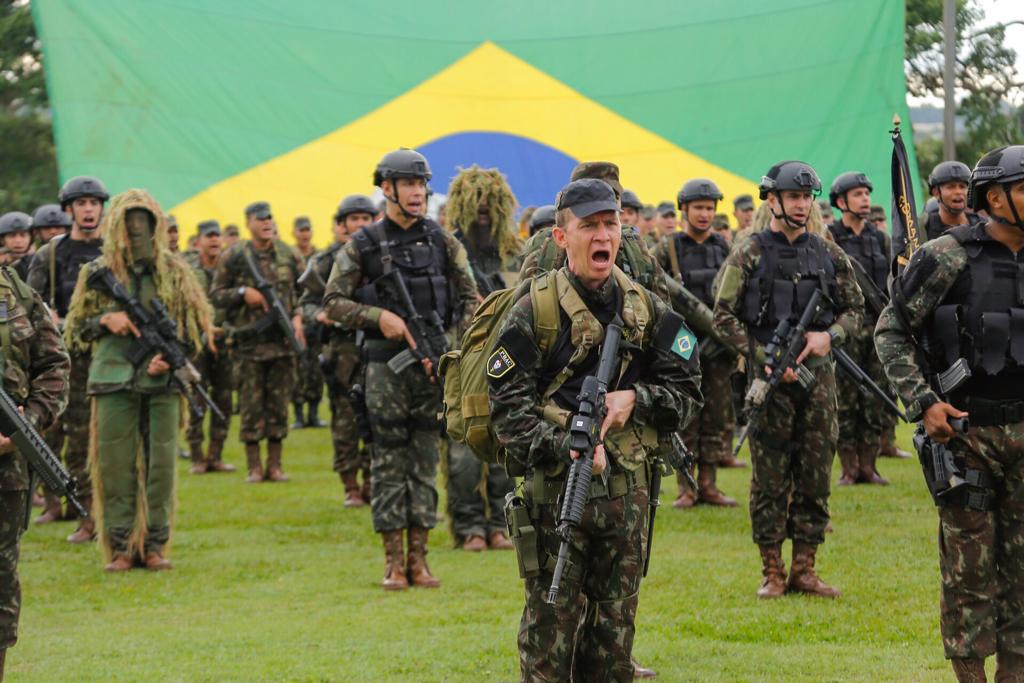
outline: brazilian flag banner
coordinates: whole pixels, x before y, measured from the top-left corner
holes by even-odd
[[[846,170],[865,171],[876,183],[875,203],[888,205],[886,182],[890,150],[884,135],[895,112],[907,121],[903,67],[904,3],[891,0],[722,0],[712,3],[647,0],[641,3],[447,0],[253,2],[246,0],[33,0],[32,8],[42,42],[62,180],[78,174],[97,175],[114,191],[143,186],[177,217],[187,235],[201,219],[241,222],[243,206],[255,200],[269,201],[282,228],[300,214],[325,227],[343,195],[372,192],[372,169],[383,153],[400,146],[418,148],[433,165],[433,190],[443,194],[457,169],[474,163],[503,170],[522,206],[551,203],[578,160],[608,160],[620,165],[622,182],[647,204],[673,198],[686,178],[710,177],[728,198],[754,192],[763,172],[780,159],[801,159],[814,165],[825,183]],[[316,241],[328,242],[329,231],[321,227]]]

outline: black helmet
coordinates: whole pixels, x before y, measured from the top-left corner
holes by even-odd
[[[65,207],[71,203],[74,199],[82,197],[94,197],[105,203],[110,197],[103,183],[97,178],[89,176],[77,176],[68,180],[62,187],[59,193],[58,198],[61,206]]]
[[[554,225],[556,221],[556,209],[554,205],[542,205],[535,210],[530,219],[529,226],[531,235],[543,228]]]
[[[873,191],[873,185],[865,173],[851,171],[840,174],[833,182],[829,194],[829,204],[833,207],[838,209],[837,201],[840,196],[845,197],[846,193],[859,187],[866,187],[869,191]]]
[[[14,211],[3,214],[0,218],[0,237],[12,233],[22,231],[30,231],[32,223],[32,218],[29,214],[18,211]]]
[[[771,167],[759,184],[759,198],[765,200],[769,194],[788,190],[803,191],[809,190],[816,196],[821,190],[821,182],[817,174],[810,165],[800,161],[783,161]]]
[[[37,208],[33,214],[32,223],[32,228],[51,227],[57,227],[70,228],[72,225],[71,217],[56,204],[45,204]]]
[[[971,176],[971,169],[965,164],[958,161],[944,161],[935,166],[928,177],[928,182],[929,190],[946,183],[953,182],[958,182],[969,183]]]
[[[708,179],[703,179],[699,178],[687,181],[683,186],[677,195],[677,208],[682,209],[683,204],[692,201],[703,199],[710,199],[716,202],[720,201],[724,196],[714,182]]]
[[[998,148],[988,153],[980,159],[970,176],[967,201],[968,207],[975,210],[988,208],[985,196],[987,186],[993,183],[1001,183],[1008,194],[1009,185],[1024,178],[1024,145],[1011,145]],[[1016,207],[1011,203],[1011,208],[1016,216]]]
[[[620,205],[624,208],[628,207],[634,209],[639,212],[643,209],[643,205],[634,191],[628,190],[623,190],[620,200]]]
[[[366,195],[354,194],[344,198],[339,205],[336,213],[334,217],[335,222],[341,222],[348,216],[355,213],[366,213],[372,216],[376,215],[377,209],[372,199]]]
[[[415,150],[402,148],[385,154],[378,164],[374,172],[373,181],[374,185],[379,187],[384,180],[396,178],[421,178],[428,182],[432,176],[429,165],[425,157]]]

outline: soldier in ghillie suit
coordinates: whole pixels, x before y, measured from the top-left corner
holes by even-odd
[[[555,338],[544,342],[537,330],[539,310],[532,292],[522,297],[507,314],[487,368],[493,429],[508,461],[525,472],[522,499],[509,499],[510,519],[522,518],[537,534],[518,548],[527,588],[518,637],[522,681],[632,681],[635,672],[631,657],[639,590],[644,567],[649,515],[649,476],[658,440],[682,428],[701,404],[696,339],[677,314],[615,266],[620,237],[617,196],[606,182],[588,178],[569,183],[559,195],[557,226],[553,235],[568,255],[566,267],[540,276],[564,312]],[[601,426],[602,443],[594,450],[594,475],[581,524],[575,532],[560,590],[553,605],[546,602],[561,538],[556,532],[559,501],[574,454],[569,451],[566,423],[580,409],[578,395],[586,377],[595,373],[608,324],[617,319],[624,321],[622,363],[606,393],[607,416]],[[513,521],[513,533],[526,530]]]
[[[177,436],[181,426],[181,397],[170,381],[170,366],[160,353],[147,355],[134,366],[126,356],[139,330],[120,304],[100,289],[100,282],[106,272],[152,313],[156,298],[163,303],[182,343],[194,350],[200,349],[203,335],[212,340],[212,311],[200,284],[184,259],[169,250],[165,218],[155,200],[143,190],[129,190],[115,197],[105,218],[102,256],[82,268],[66,323],[65,337],[69,346],[80,352],[93,352],[87,387],[93,402],[89,454],[95,492],[93,510],[107,562],[106,571],[119,572],[141,564],[151,570],[169,569],[166,549],[170,541],[173,516]]]
[[[478,288],[483,296],[512,284],[510,274],[518,270],[518,259],[522,247],[514,220],[516,200],[504,176],[496,169],[482,169],[475,165],[460,172],[451,183],[447,196],[448,226],[465,246]],[[500,464],[481,464],[466,444],[449,441],[447,490],[449,511],[454,538],[466,551],[482,551],[489,547],[493,549],[511,549],[512,545],[506,536],[503,510],[505,495],[513,489],[513,482]]]
[[[40,296],[25,285],[10,268],[0,268],[0,297],[5,303],[6,315],[0,323],[0,346],[3,352],[0,367],[4,389],[24,411],[25,416],[40,433],[55,421],[66,405],[69,389],[70,362],[58,330]],[[16,644],[21,597],[17,567],[20,537],[25,527],[31,493],[29,489],[30,480],[26,461],[6,436],[0,436],[0,681],[4,676],[4,665],[7,650]]]
[[[882,311],[875,333],[876,347],[886,373],[897,390],[911,419],[923,422],[914,441],[929,456],[937,448],[947,461],[948,472],[937,472],[932,457],[923,457],[926,481],[938,507],[941,580],[940,627],[945,652],[959,681],[985,681],[985,657],[996,654],[996,681],[1024,681],[1024,510],[1024,355],[1021,350],[1024,303],[1019,262],[1024,244],[1024,144],[989,151],[978,163],[971,176],[967,204],[972,210],[986,210],[986,222],[956,226],[921,247],[892,286],[892,302]],[[969,431],[955,430],[950,420],[969,417]]]

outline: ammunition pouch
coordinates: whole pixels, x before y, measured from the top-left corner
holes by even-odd
[[[996,401],[980,399],[968,399],[965,403],[965,410],[970,413],[970,425],[979,427],[988,426],[1004,426],[1024,421],[1024,400],[1010,401]]]
[[[532,578],[539,574],[540,570],[537,532],[525,500],[514,491],[510,491],[506,496],[504,509],[508,534],[514,546],[518,562],[520,578]]]

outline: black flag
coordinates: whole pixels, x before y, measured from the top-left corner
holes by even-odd
[[[919,228],[911,174],[906,150],[901,134],[899,117],[895,115],[893,121],[894,127],[891,131],[893,146],[891,166],[892,216],[892,251],[893,261],[891,271],[893,275],[900,275],[914,253],[927,240]]]

